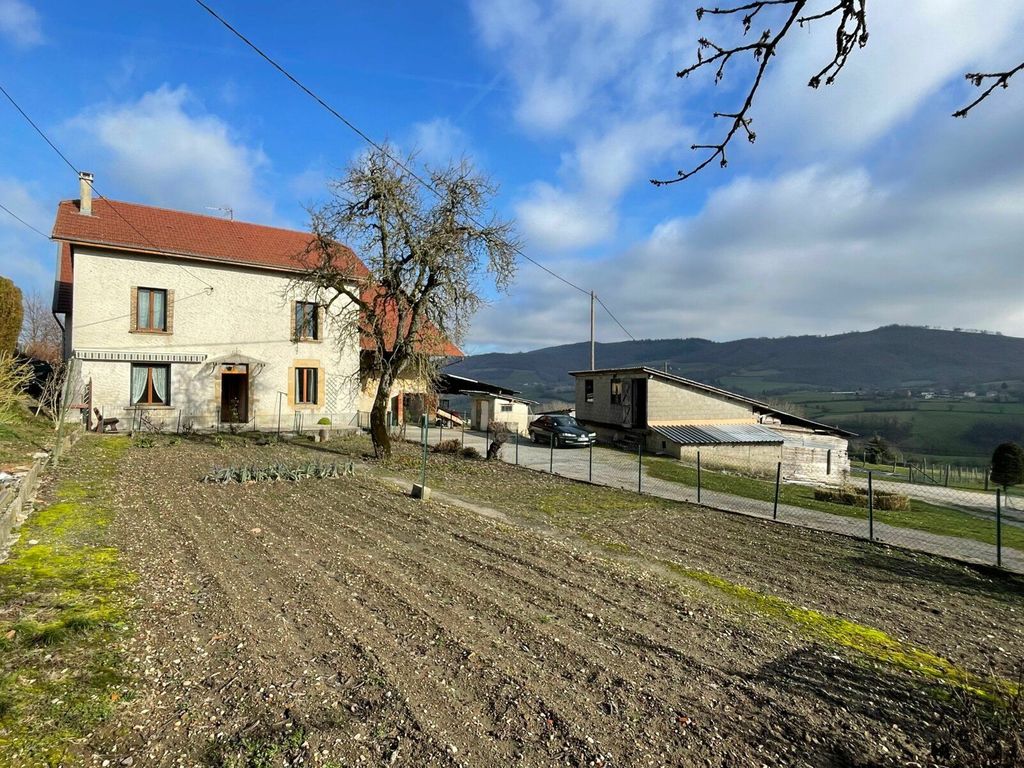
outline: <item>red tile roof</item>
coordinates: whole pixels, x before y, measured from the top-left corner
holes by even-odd
[[[309,233],[99,198],[93,201],[91,217],[79,214],[79,200],[67,200],[59,203],[52,238],[62,241],[159,253],[206,261],[227,262],[296,272],[304,268],[301,259],[311,239]],[[340,245],[339,267],[348,270],[353,278],[364,278],[368,273],[366,267],[350,249]]]
[[[432,323],[426,321],[421,324],[416,343],[421,352],[438,357],[464,357],[464,353],[441,333]],[[393,300],[382,299],[386,302],[383,321],[385,328],[387,346],[389,350],[394,346],[398,325],[397,314]],[[374,339],[364,330],[361,339],[361,349],[366,350],[373,350],[375,346]],[[362,297],[363,301],[368,304],[372,303],[377,293],[371,289],[363,292]],[[406,331],[410,321],[406,319]]]
[[[55,290],[54,306],[67,307],[59,311],[70,311],[70,285],[73,281],[73,261],[70,243],[102,246],[179,256],[197,260],[248,265],[279,270],[298,271],[304,269],[302,258],[311,240],[309,233],[100,198],[93,201],[91,217],[80,215],[78,199],[59,202],[52,237],[61,242],[57,283],[67,284],[65,291]],[[460,357],[464,354],[432,325],[426,323],[420,332],[420,342],[432,350],[429,354]],[[362,279],[369,275],[367,268],[350,248],[340,246],[338,267],[349,271],[353,278]],[[388,311],[385,322],[391,323],[389,345],[394,343],[397,320],[393,308]],[[360,344],[365,351],[373,348],[373,341],[364,336]]]

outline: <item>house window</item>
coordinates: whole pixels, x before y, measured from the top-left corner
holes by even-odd
[[[509,413],[513,411],[513,406],[509,403],[507,404],[501,404],[501,409],[500,407],[501,412],[505,413]]]
[[[319,340],[319,328],[318,305],[313,302],[302,302],[300,301],[295,303],[295,328],[296,338],[300,340]]]
[[[585,379],[584,383],[585,385],[585,402],[590,403],[594,402],[594,379]]]
[[[144,288],[140,287],[137,291],[136,300],[136,330],[143,331],[167,331],[167,291],[163,289]]]
[[[621,405],[623,400],[623,393],[622,382],[619,380],[611,380],[610,397],[610,404]]]
[[[132,364],[131,371],[131,404],[136,405],[170,405],[170,365]]]
[[[318,388],[318,369],[311,367],[300,367],[295,369],[296,380],[295,383],[295,404],[317,404]]]

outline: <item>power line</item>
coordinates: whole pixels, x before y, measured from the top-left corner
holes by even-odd
[[[439,192],[434,186],[397,158],[384,146],[374,140],[293,75],[214,10],[202,0],[194,1],[233,34],[296,86],[367,143],[388,158],[428,190],[439,196]],[[515,253],[558,280],[580,292],[589,296],[591,292],[583,288],[545,266],[525,253],[520,248],[514,247]],[[611,315],[607,307],[601,302],[605,310]],[[479,226],[479,222],[473,222]]]
[[[623,331],[631,340],[636,341],[636,340],[615,316],[599,296],[595,293],[594,297],[612,319]]]
[[[29,229],[35,232],[49,241],[50,237],[18,216],[5,206],[0,203],[0,210],[2,210]]]
[[[4,87],[0,84],[0,91],[21,115],[77,176],[81,177],[81,172],[22,108]],[[112,200],[102,195],[92,182],[88,182],[91,188],[98,198],[105,201],[113,212],[138,235],[146,243],[158,251],[163,250],[150,240],[122,214]],[[187,274],[213,290],[214,286],[179,264],[174,264]],[[49,236],[44,235],[49,240]]]
[[[0,91],[10,102],[14,107],[22,116],[43,139],[61,158],[76,174],[80,173],[74,165],[48,137],[42,130],[21,107],[0,83]]]

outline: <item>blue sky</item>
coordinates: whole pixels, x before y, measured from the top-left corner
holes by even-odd
[[[499,183],[498,211],[516,221],[525,252],[601,296],[633,336],[729,338],[859,330],[893,322],[990,329],[1023,336],[1021,249],[1024,238],[1024,154],[1018,139],[1024,113],[1024,81],[1014,82],[961,122],[948,115],[971,96],[963,71],[1013,65],[1024,55],[1024,6],[1016,0],[990,0],[981,14],[972,0],[910,0],[869,6],[871,39],[832,88],[811,91],[805,81],[828,59],[829,31],[799,32],[782,51],[753,111],[758,144],[736,147],[727,170],[710,169],[686,183],[655,190],[646,181],[692,163],[689,144],[718,136],[710,111],[734,109],[749,66],[741,62],[717,88],[705,76],[679,81],[673,73],[692,60],[698,35],[730,40],[738,33],[731,20],[695,20],[694,3],[665,0],[489,0],[437,3],[291,3],[212,0],[211,5],[370,135],[419,152],[425,163],[467,155]],[[108,197],[208,213],[228,205],[239,219],[303,228],[306,208],[362,149],[360,141],[188,0],[158,4],[0,0],[0,81],[78,166],[95,172],[97,189]],[[479,312],[468,338],[467,351],[516,350],[583,340],[588,332],[588,300],[524,261],[512,290]],[[0,101],[0,203],[48,233],[58,199],[77,197],[77,181],[69,170],[5,101]],[[0,270],[28,291],[50,289],[55,247],[0,212]],[[627,338],[606,315],[599,315],[599,340]]]

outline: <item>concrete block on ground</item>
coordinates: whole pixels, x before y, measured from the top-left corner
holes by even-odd
[[[430,499],[431,489],[428,487],[417,483],[412,486],[411,497],[426,501]]]

